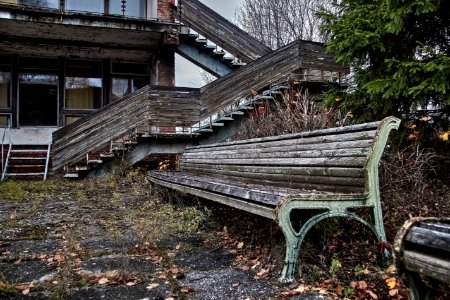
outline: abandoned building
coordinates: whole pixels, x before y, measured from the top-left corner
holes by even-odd
[[[110,165],[118,155],[129,164],[137,162],[150,154],[179,154],[186,145],[208,143],[225,140],[257,101],[269,100],[284,90],[291,80],[307,85],[314,91],[325,82],[338,83],[348,70],[335,62],[320,43],[297,41],[275,51],[265,46],[197,0],[88,0],[0,0],[0,126],[2,178],[20,176],[40,176],[44,179],[50,171],[59,172],[68,177],[76,177],[80,173]],[[179,55],[219,78],[201,88],[175,87],[175,54]]]

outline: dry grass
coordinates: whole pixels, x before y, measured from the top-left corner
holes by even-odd
[[[323,106],[310,97],[307,91],[299,91],[286,93],[280,96],[274,101],[263,103],[256,106],[254,111],[249,118],[243,121],[239,130],[232,136],[231,140],[238,140],[286,134],[325,128],[334,127],[337,121],[336,117],[337,113],[334,109]]]

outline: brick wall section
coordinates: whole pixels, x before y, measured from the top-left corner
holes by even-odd
[[[164,22],[174,22],[174,17],[172,11],[173,6],[175,6],[175,0],[158,0],[158,20]]]
[[[165,86],[175,86],[175,53],[173,47],[163,47],[159,55],[158,64],[158,85]]]

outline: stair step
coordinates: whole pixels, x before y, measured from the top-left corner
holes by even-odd
[[[103,160],[99,159],[91,159],[93,160],[88,160],[87,163],[90,164],[99,164],[103,163]]]
[[[100,157],[105,158],[112,158],[116,156],[114,153],[102,153],[101,152]]]
[[[211,55],[213,58],[220,59],[225,56],[226,53],[224,51],[220,50],[218,51],[217,51],[211,54],[213,55]]]
[[[201,48],[206,46],[207,44],[207,39],[199,38],[198,37],[195,41],[195,43],[196,47],[197,47]]]
[[[254,100],[271,100],[275,99],[271,96],[267,95],[256,95],[258,96],[254,96],[253,99]]]
[[[202,49],[202,51],[208,54],[211,54],[215,51],[216,47],[217,46],[211,45],[205,45]]]
[[[62,177],[67,178],[79,178],[79,174],[77,173],[67,173]]]
[[[10,160],[46,160],[46,157],[33,157],[25,156],[27,157],[23,156],[25,157],[10,157]]]
[[[240,106],[237,108],[240,110],[253,110],[254,108],[255,107],[244,105]]]
[[[45,167],[45,164],[28,165],[24,164],[8,164],[8,168],[32,168],[37,167],[35,168],[41,167]]]
[[[90,169],[88,165],[77,165],[76,167],[75,165],[75,170],[78,171],[86,171]]]
[[[219,122],[216,122],[212,123],[212,126],[219,127],[223,127],[226,125],[223,123]]]
[[[245,64],[241,62],[233,62],[228,66],[234,70],[243,66],[245,66]]]
[[[234,121],[234,118],[230,116],[223,116],[221,117],[217,120],[224,121]]]
[[[39,149],[40,150],[34,149],[13,149],[12,148],[11,153],[42,153],[47,154],[47,150]]]
[[[234,60],[234,58],[233,57],[225,56],[223,57],[222,57],[220,61],[224,64],[228,64],[227,65],[231,64]]]
[[[237,111],[239,110],[231,112],[231,115],[245,115],[245,113],[241,111]]]
[[[213,131],[212,129],[208,128],[204,128],[197,130],[197,132],[204,133],[212,133]]]
[[[41,172],[39,173],[5,173],[5,176],[41,176],[46,174],[42,172]]]

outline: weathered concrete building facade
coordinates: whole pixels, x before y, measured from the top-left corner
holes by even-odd
[[[21,130],[23,134],[12,135],[20,142],[21,138],[36,138],[38,133],[40,139],[51,139],[51,132],[57,128],[65,126],[85,115],[129,93],[149,84],[167,86],[174,86],[174,50],[177,42],[167,38],[173,30],[179,30],[179,24],[175,24],[172,13],[174,1],[162,0],[136,0],[132,1],[110,0],[0,0],[0,123],[5,124],[9,121],[14,131]],[[27,128],[32,130],[27,134]]]

